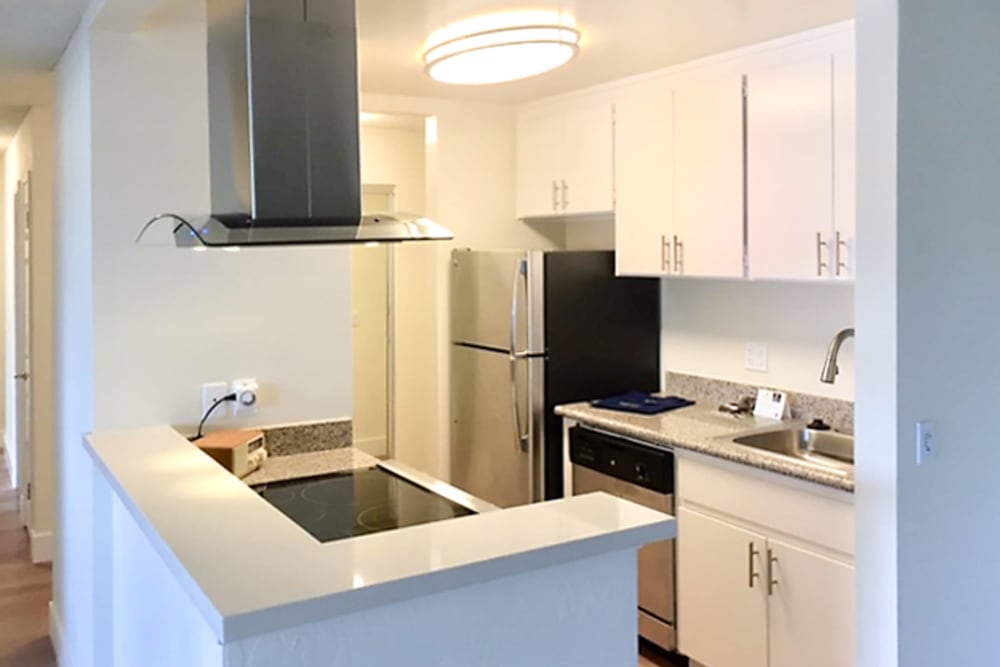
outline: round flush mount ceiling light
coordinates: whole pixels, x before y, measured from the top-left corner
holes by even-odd
[[[453,24],[433,34],[427,43],[423,57],[427,74],[439,82],[462,85],[487,85],[523,79],[556,69],[571,60],[579,50],[580,35],[571,16],[559,11],[535,11],[531,12],[508,12],[469,19]]]

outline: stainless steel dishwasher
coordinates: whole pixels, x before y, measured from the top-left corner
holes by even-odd
[[[672,452],[638,444],[581,426],[575,426],[569,430],[570,460],[572,464],[572,495],[601,491],[668,514],[674,514],[674,461]],[[676,650],[675,609],[675,548],[673,539],[647,545],[638,551],[638,611],[640,636],[670,651]]]

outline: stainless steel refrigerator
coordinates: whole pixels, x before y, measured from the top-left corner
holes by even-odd
[[[493,504],[506,507],[563,496],[563,461],[561,420],[552,412],[556,405],[634,390],[654,391],[659,388],[660,280],[614,277],[614,252],[481,251],[454,250],[451,257],[451,483]]]

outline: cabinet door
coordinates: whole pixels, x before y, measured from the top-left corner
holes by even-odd
[[[742,76],[738,74],[713,75],[679,84],[674,93],[674,213],[671,224],[680,246],[672,248],[675,261],[673,273],[678,275],[716,277],[743,277],[743,123]]]
[[[615,249],[618,275],[637,276],[656,276],[669,274],[672,261],[667,243],[673,176],[673,96],[669,82],[664,80],[643,81],[621,92],[616,100],[614,158],[615,182]]]
[[[552,113],[520,117],[517,123],[516,169],[517,197],[517,214],[519,218],[557,215],[561,214],[559,183],[561,177],[560,152],[562,143],[563,121],[561,114]]]
[[[748,78],[747,114],[749,254],[750,276],[756,278],[795,279],[827,279],[830,275],[830,246],[833,227],[833,138],[832,57],[828,55],[799,61],[751,74]]]
[[[769,540],[768,545],[776,561],[773,565],[773,575],[777,583],[769,600],[770,667],[842,667],[855,664],[855,628],[854,567],[775,540]]]
[[[678,606],[677,619],[679,650],[698,662],[711,667],[767,667],[768,659],[767,634],[767,599],[763,574],[765,541],[762,536],[680,507],[678,514]]]
[[[562,210],[566,215],[614,211],[613,180],[613,145],[614,139],[613,106],[610,101],[603,100],[590,103],[571,103],[564,115],[564,138],[562,154],[561,195]]]
[[[840,245],[835,249],[833,270],[836,278],[844,280],[854,279],[855,255],[856,203],[856,61],[855,52],[852,48],[834,53],[833,87],[834,98],[834,215],[835,243],[839,241]]]

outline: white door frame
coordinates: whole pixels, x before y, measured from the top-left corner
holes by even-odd
[[[31,357],[31,238],[32,216],[32,175],[29,171],[24,180],[18,183],[15,199],[13,264],[13,275],[14,319],[8,326],[13,326],[15,375],[8,381],[8,389],[12,392],[14,411],[7,418],[13,420],[11,431],[14,441],[9,445],[15,448],[17,469],[15,481],[17,485],[19,512],[21,524],[28,527],[33,526],[32,505],[33,460]]]

